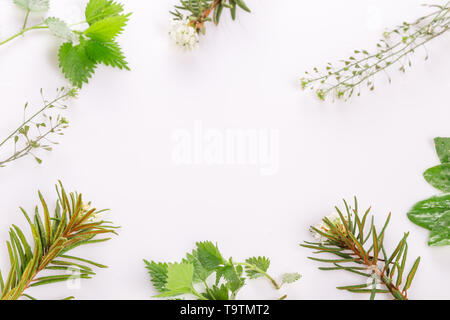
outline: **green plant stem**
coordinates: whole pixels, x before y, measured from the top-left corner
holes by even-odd
[[[343,91],[347,91],[358,85],[362,83],[366,80],[372,77],[376,74],[387,69],[389,67],[397,62],[412,52],[416,49],[424,45],[430,41],[443,34],[449,30],[449,26],[447,24],[441,32],[437,33],[421,42],[419,44],[415,44],[415,40],[417,40],[418,36],[415,37],[408,43],[402,48],[397,51],[394,51],[390,54],[371,65],[367,69],[369,70],[383,62],[393,57],[397,56],[394,60],[382,67],[377,69],[374,73],[370,73],[370,74],[360,79],[358,82],[350,84],[348,82],[353,79],[357,77],[357,75],[353,75],[343,80],[337,84],[324,91],[325,95],[326,94],[342,85],[348,85],[348,88]],[[391,49],[397,47],[399,44],[398,45],[391,47]]]
[[[26,33],[33,30],[45,29],[49,29],[49,27],[45,25],[43,25],[43,23],[36,25],[35,26],[26,28],[26,25],[28,18],[29,13],[28,13],[25,20],[22,30],[21,30],[15,34],[4,40],[0,42],[0,46],[5,44]],[[69,25],[71,26],[75,26],[86,23],[88,21],[80,21],[80,22]]]
[[[33,27],[25,28],[20,31],[12,36],[0,42],[0,46],[5,44],[24,34],[29,31],[41,29],[48,29],[48,26],[45,26],[41,24],[34,26]]]
[[[253,265],[246,263],[236,263],[236,265],[240,265],[246,267],[264,275],[273,285],[277,290],[281,289],[281,286],[266,272],[260,269]]]
[[[25,29],[27,24],[30,13],[30,12],[29,8],[26,13],[26,14],[23,25],[22,29]]]
[[[0,167],[4,166],[5,165],[10,162],[17,160],[31,153],[30,151],[33,149],[33,145],[29,143],[25,147],[18,151],[15,151],[13,155],[12,155],[8,158],[2,161],[0,161]],[[63,123],[58,123],[57,125],[53,127],[43,134],[39,136],[36,140],[33,140],[33,142],[38,143],[52,133],[57,129],[63,125]]]
[[[201,300],[209,300],[207,299],[200,294],[193,288],[191,288],[191,290],[192,294]]]
[[[64,94],[63,95],[56,98],[52,101],[44,105],[44,107],[39,110],[30,117],[25,121],[14,131],[6,138],[0,143],[0,148],[16,134],[18,133],[20,129],[30,122],[37,116],[44,111],[53,105],[57,102],[71,95],[71,94],[72,93],[68,92]]]

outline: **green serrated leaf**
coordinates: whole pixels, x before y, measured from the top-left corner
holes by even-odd
[[[301,275],[298,273],[287,273],[282,276],[282,284],[288,284],[293,283],[297,281],[301,278]]]
[[[434,225],[432,231],[431,231],[428,243],[431,246],[443,246],[450,245],[450,211],[447,211],[437,221]]]
[[[192,292],[193,281],[194,267],[191,263],[174,263],[168,265],[167,274],[167,286],[166,284],[167,291],[157,296],[158,297],[166,297],[179,295]]]
[[[47,11],[49,8],[49,0],[14,0],[14,3],[18,6],[25,10],[28,10],[32,12],[38,12]]]
[[[439,137],[434,139],[435,143],[436,151],[438,155],[441,162],[442,163],[450,163],[450,138]]]
[[[267,271],[270,265],[270,260],[266,257],[254,257],[250,258],[247,258],[245,262],[265,272]],[[263,274],[256,270],[248,268],[246,268],[246,272],[247,276],[251,279],[255,279],[264,276]]]
[[[123,5],[119,3],[115,2],[111,0],[90,0],[86,7],[85,14],[87,22],[91,25],[98,21],[105,19],[109,17],[117,15],[123,12]]]
[[[450,194],[434,196],[426,200],[420,202],[415,205],[407,214],[409,219],[414,223],[418,225],[427,229],[432,230],[435,224],[442,216],[445,212],[450,211]]]
[[[434,167],[429,169],[424,173],[424,177],[428,183],[437,189],[444,192],[450,192],[450,163],[446,163]]]
[[[67,23],[62,20],[58,18],[52,17],[50,17],[45,20],[45,23],[49,28],[53,35],[65,41],[71,41],[73,38],[73,33],[69,26],[68,27]]]
[[[149,262],[145,260],[144,261],[151,277],[151,280],[155,288],[161,293],[167,291],[166,285],[167,283],[168,264],[166,263],[157,263],[153,261]]]
[[[196,283],[203,282],[214,272],[211,270],[209,270],[204,267],[203,266],[200,261],[198,257],[198,252],[194,249],[191,254],[187,253],[186,258],[183,262],[187,262],[192,264],[194,267],[194,273],[193,282]]]
[[[85,46],[83,42],[75,46],[72,43],[68,42],[62,45],[59,50],[59,65],[66,78],[71,81],[74,86],[81,88],[83,83],[87,83],[92,76],[94,72],[96,66],[95,62],[90,59],[86,53]]]
[[[88,40],[85,45],[86,53],[92,61],[98,63],[102,63],[108,66],[116,67],[122,69],[130,70],[121,49],[119,45],[113,41],[105,42],[93,40]]]
[[[85,35],[94,40],[105,42],[113,41],[124,29],[129,19],[129,14],[127,15],[123,15],[111,16],[104,19],[96,22],[89,27],[84,33]]]
[[[228,264],[223,268],[222,273],[223,276],[226,281],[226,285],[231,292],[236,293],[245,283],[244,279],[241,278],[238,273],[234,265],[232,264]]]
[[[198,259],[205,269],[210,270],[214,270],[220,265],[224,264],[224,260],[219,250],[216,245],[209,241],[204,242],[200,242],[195,245],[197,245]]]
[[[204,294],[205,298],[209,300],[228,300],[230,299],[229,295],[229,291],[227,287],[223,284],[219,286],[215,285]]]

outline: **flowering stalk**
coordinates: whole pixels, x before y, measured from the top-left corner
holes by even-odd
[[[175,6],[175,10],[170,12],[173,16],[173,20],[170,32],[169,33],[178,46],[191,50],[197,48],[199,41],[199,34],[205,34],[206,30],[205,23],[211,21],[218,25],[224,8],[229,8],[232,19],[236,20],[236,12],[238,7],[248,12],[251,12],[243,0],[180,0],[180,5]],[[186,17],[182,12],[182,11],[186,13]]]
[[[399,72],[406,73],[406,68],[412,65],[410,57],[418,48],[423,47],[432,40],[446,33],[450,28],[450,1],[443,5],[432,5],[427,7],[435,8],[435,11],[411,23],[406,22],[390,31],[384,33],[383,38],[377,45],[378,53],[370,53],[366,50],[355,50],[353,55],[336,65],[329,62],[322,71],[315,67],[312,72],[306,72],[301,81],[302,89],[311,88],[320,100],[324,100],[328,97],[347,100],[355,94],[360,97],[362,86],[366,86],[372,92],[375,88],[375,77],[381,73],[385,74],[391,83],[391,78],[387,71],[398,65]]]
[[[60,182],[57,188],[58,198],[54,215],[51,216],[46,202],[39,192],[39,196],[44,214],[43,220],[36,206],[33,222],[24,209],[20,208],[30,226],[34,241],[34,247],[33,251],[20,228],[14,225],[10,230],[10,239],[7,243],[11,266],[10,271],[5,282],[0,271],[0,300],[16,300],[22,296],[35,299],[24,293],[26,289],[37,286],[76,279],[90,279],[95,273],[89,265],[101,268],[107,268],[104,265],[78,257],[67,255],[68,251],[79,246],[106,241],[111,238],[96,238],[99,236],[109,234],[118,234],[113,230],[117,228],[109,222],[97,219],[103,210],[98,211],[88,203],[83,202],[82,196],[76,193],[67,194]],[[58,273],[50,276],[39,276],[40,272],[45,270]]]
[[[406,278],[403,288],[401,288],[406,262],[408,247],[407,242],[408,232],[404,235],[391,255],[387,255],[383,242],[387,226],[390,220],[390,213],[380,233],[375,228],[373,216],[369,228],[367,224],[370,207],[361,218],[358,211],[358,203],[355,197],[355,208],[351,209],[344,199],[346,211],[345,215],[336,207],[336,213],[323,219],[322,223],[311,228],[312,233],[319,242],[306,242],[300,246],[316,250],[314,253],[327,253],[336,255],[338,259],[321,259],[308,257],[312,260],[332,264],[332,267],[322,267],[318,269],[327,271],[334,270],[343,270],[363,276],[367,278],[366,283],[354,285],[338,287],[338,289],[356,293],[370,293],[370,298],[374,299],[377,293],[388,293],[396,300],[407,300],[407,291],[410,287],[420,262],[420,256],[415,262]]]
[[[77,90],[73,88],[61,88],[57,89],[57,95],[53,100],[49,101],[44,98],[41,88],[41,94],[43,101],[43,107],[27,118],[23,120],[22,124],[17,128],[2,141],[0,143],[0,151],[8,145],[13,149],[12,154],[4,158],[0,158],[0,167],[3,167],[9,163],[28,155],[32,155],[38,163],[42,163],[41,159],[34,155],[34,151],[40,150],[51,151],[51,144],[58,144],[50,139],[53,135],[63,135],[62,131],[68,127],[68,120],[59,114],[54,117],[47,114],[48,111],[56,109],[63,110],[67,108],[63,101],[77,96]],[[23,109],[26,113],[28,106],[28,102]]]

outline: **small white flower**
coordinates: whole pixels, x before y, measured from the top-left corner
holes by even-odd
[[[329,221],[335,225],[339,230],[344,232],[345,230],[344,225],[338,213],[335,212],[325,217],[329,220]],[[314,228],[324,233],[328,233],[330,232],[330,228],[329,227],[325,222],[321,221],[321,222],[314,226]],[[324,242],[328,240],[327,238],[323,236],[313,229],[311,227],[311,232],[314,238],[320,242]]]
[[[199,36],[195,28],[189,25],[189,21],[186,19],[182,20],[176,20],[172,21],[170,30],[169,34],[176,44],[188,50],[193,50],[199,47]]]
[[[90,223],[97,223],[102,221],[103,219],[104,214],[103,213],[99,213],[95,212],[86,220]],[[88,204],[84,204],[82,208],[84,214],[85,214],[95,208],[91,207],[90,203]]]

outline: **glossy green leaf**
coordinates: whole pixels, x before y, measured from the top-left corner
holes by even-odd
[[[434,225],[441,217],[445,212],[450,211],[450,194],[446,194],[433,197],[418,203],[408,212],[408,218],[414,223],[418,225],[427,229],[432,230]]]
[[[450,138],[447,138],[439,137],[434,139],[435,143],[436,151],[438,155],[441,162],[442,163],[450,163]]]
[[[450,245],[450,211],[447,211],[447,212],[443,214],[441,218],[438,219],[436,223],[435,223],[431,232],[430,235],[428,244],[431,246],[441,246]]]
[[[424,173],[424,177],[427,181],[430,184],[437,189],[444,192],[450,192],[450,163],[444,163],[446,164],[439,165],[429,169]]]

